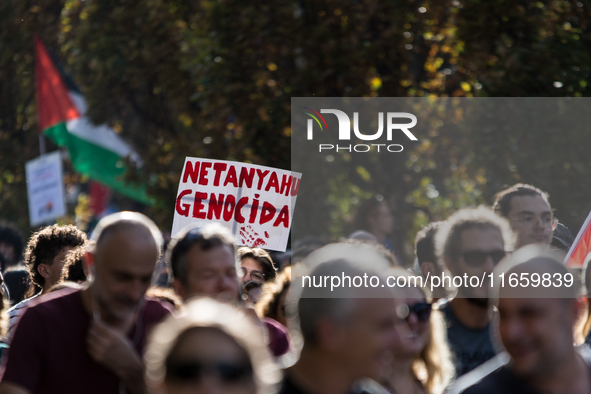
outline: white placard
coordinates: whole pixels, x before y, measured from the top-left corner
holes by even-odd
[[[177,194],[172,231],[173,238],[184,228],[189,225],[203,226],[209,223],[216,222],[228,227],[235,236],[236,244],[285,252],[287,244],[298,191],[302,174],[264,166],[236,162],[186,157]]]
[[[61,156],[59,150],[48,154],[44,155],[30,161],[25,164],[30,222],[30,226],[35,226],[46,222],[50,222],[66,214],[66,209],[64,199],[63,174]]]

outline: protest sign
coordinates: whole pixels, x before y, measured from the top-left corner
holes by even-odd
[[[62,165],[60,153],[61,152],[57,151],[52,153],[41,156],[33,160],[29,161],[25,164],[30,223],[33,226],[52,221],[64,215],[66,211],[64,200],[63,177]]]
[[[172,234],[173,239],[186,225],[202,226],[216,221],[229,228],[234,235],[238,245],[261,247],[272,250],[285,251],[287,243],[297,196],[301,179],[301,174],[269,167],[237,162],[186,157],[176,198]]]

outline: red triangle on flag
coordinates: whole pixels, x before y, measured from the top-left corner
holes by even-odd
[[[57,68],[39,37],[35,36],[35,79],[38,121],[38,127],[41,132],[57,124],[80,117],[80,114],[68,94],[68,90],[65,85]]]
[[[112,194],[112,190],[108,187],[94,181],[90,181],[90,208],[92,212],[95,217],[99,217],[107,208],[108,202]]]

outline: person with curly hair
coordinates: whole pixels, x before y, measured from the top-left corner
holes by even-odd
[[[291,267],[286,267],[282,273],[278,275],[275,281],[268,283],[263,286],[263,295],[255,307],[256,312],[261,319],[266,318],[274,319],[276,321],[287,327],[286,310],[286,303],[290,286],[291,286]]]
[[[94,241],[89,241],[84,244],[77,247],[71,250],[66,254],[61,275],[60,282],[68,281],[70,282],[81,283],[86,281],[88,274],[86,271],[86,262],[85,257],[86,253],[94,247]]]
[[[382,244],[388,249],[394,253],[395,249],[389,237],[392,232],[394,227],[395,219],[387,202],[383,196],[378,194],[363,201],[359,207],[353,221],[353,231],[362,230],[367,232],[374,236],[378,243]]]
[[[32,283],[27,294],[28,298],[17,304],[8,311],[10,317],[9,324],[9,333],[12,331],[16,323],[31,300],[48,292],[49,289],[60,280],[66,254],[72,249],[87,243],[87,235],[72,225],[61,226],[56,224],[44,228],[32,235],[27,245],[24,261]],[[41,291],[34,291],[39,288]]]

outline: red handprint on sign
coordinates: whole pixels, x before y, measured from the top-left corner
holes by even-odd
[[[241,243],[247,245],[251,245],[254,247],[261,247],[266,245],[266,241],[259,237],[259,235],[249,224],[248,226],[244,226],[240,228]],[[265,230],[264,235],[266,238],[270,238],[268,234]]]

